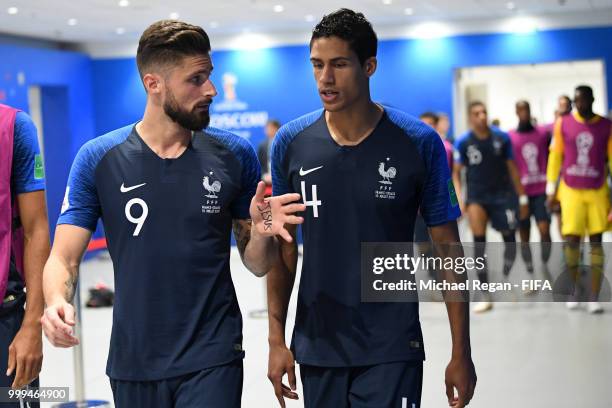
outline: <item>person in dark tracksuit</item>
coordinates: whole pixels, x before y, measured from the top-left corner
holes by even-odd
[[[513,158],[512,143],[508,134],[488,125],[486,106],[482,102],[474,101],[469,105],[468,112],[471,129],[455,141],[454,165],[453,174],[459,197],[461,197],[461,173],[465,168],[467,192],[463,208],[468,217],[476,248],[476,257],[485,257],[486,228],[489,221],[494,229],[500,232],[505,243],[504,254],[503,276],[507,277],[515,261],[516,255],[516,231],[520,219],[527,218],[529,211],[528,205],[529,200],[520,181],[519,173]],[[486,312],[492,309],[493,305],[487,292],[483,292],[484,299],[475,305],[474,311],[478,313]],[[486,268],[478,272],[478,279],[483,282],[488,282],[488,273]]]

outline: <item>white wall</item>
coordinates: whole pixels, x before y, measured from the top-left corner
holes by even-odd
[[[30,86],[28,89],[28,104],[29,114],[31,118],[37,129],[38,140],[41,153],[44,161],[44,134],[43,121],[41,101],[41,91],[39,86]]]
[[[457,94],[458,109],[455,110],[455,134],[461,134],[468,128],[466,111],[468,102],[466,98],[466,88],[471,85],[486,85],[487,100],[483,101],[487,106],[490,120],[496,118],[500,119],[502,129],[507,130],[516,127],[517,119],[514,106],[519,99],[525,99],[531,103],[532,116],[536,118],[540,124],[551,123],[554,119],[554,112],[556,108],[558,97],[563,94],[573,97],[575,86],[583,84],[589,85],[594,89],[595,98],[594,111],[607,116],[605,82],[603,62],[599,61],[581,61],[573,62],[542,64],[466,68],[458,70],[455,87]]]

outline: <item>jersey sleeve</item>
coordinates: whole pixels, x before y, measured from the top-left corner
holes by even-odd
[[[563,155],[564,148],[562,130],[562,118],[559,118],[554,124],[552,140],[550,146],[550,151],[547,166],[547,181],[550,183],[556,183],[557,180],[562,167]]]
[[[563,154],[564,148],[562,130],[562,118],[559,118],[555,123],[553,129],[552,141],[550,147],[550,151],[558,153]]]
[[[38,142],[37,130],[31,118],[24,112],[18,112],[16,116],[14,128],[14,143],[12,167],[12,183],[15,194],[21,194],[45,189],[45,179],[44,168]]]
[[[422,200],[420,207],[421,213],[426,223],[429,227],[443,224],[455,220],[461,215],[456,194],[447,161],[444,146],[440,138],[433,132],[428,135],[430,142],[424,145],[424,153],[426,164],[428,177],[424,186]]]
[[[241,192],[231,205],[232,219],[246,219],[250,218],[249,208],[252,199],[256,192],[257,185],[261,178],[261,173],[260,164],[255,151],[248,141],[243,140],[238,151],[239,159],[242,165],[241,184]]]
[[[285,155],[290,141],[290,138],[285,125],[277,132],[277,134],[273,140],[271,155],[271,172],[273,188],[273,195],[276,196],[293,192],[289,185],[288,175],[285,172],[283,164],[285,159]]]
[[[96,228],[97,222],[101,214],[101,208],[95,184],[95,171],[98,161],[94,149],[94,141],[90,141],[80,149],[72,165],[61,211],[57,224],[66,224],[78,226],[89,230],[93,232]]]
[[[465,165],[466,162],[465,157],[465,143],[463,143],[463,138],[460,138],[455,141],[453,148],[453,159],[454,163]]]
[[[608,138],[607,151],[608,168],[610,172],[611,175],[612,173],[612,125],[611,128],[611,132]]]

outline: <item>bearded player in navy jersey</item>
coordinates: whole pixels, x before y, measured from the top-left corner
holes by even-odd
[[[269,341],[269,376],[281,406],[285,406],[284,398],[297,399],[294,361],[299,363],[306,408],[346,407],[397,408],[420,407],[424,352],[417,303],[361,303],[360,254],[361,242],[412,242],[415,218],[420,207],[434,243],[455,243],[459,241],[456,220],[460,215],[442,142],[433,129],[403,112],[374,103],[370,98],[369,80],[376,70],[377,37],[371,25],[361,13],[342,9],[324,17],[314,30],[310,44],[310,58],[323,108],[284,125],[275,136],[272,152],[273,194],[301,193],[306,208],[303,225],[304,255],[294,331],[290,349],[286,345],[285,328],[288,306],[296,271],[297,248],[294,240],[281,244],[282,261],[268,273]],[[463,407],[472,399],[476,377],[470,349],[468,303],[447,302],[451,330],[452,356],[446,371],[446,392],[450,406]],[[290,385],[283,384],[282,378],[286,373]],[[295,226],[287,228],[295,235]]]
[[[141,36],[136,60],[148,98],[142,121],[93,139],[81,148],[73,164],[51,255],[44,269],[44,292],[47,306],[42,321],[45,333],[54,346],[69,347],[78,343],[72,332],[75,321],[74,309],[71,304],[80,261],[99,218],[103,220],[115,276],[115,299],[112,334],[107,366],[116,407],[143,408],[197,407],[234,408],[240,407],[243,377],[242,321],[230,272],[230,236],[233,225],[240,254],[246,266],[258,276],[270,268],[269,261],[277,251],[275,234],[291,239],[282,224],[301,222],[301,218],[285,214],[304,210],[303,204],[285,204],[299,199],[298,193],[264,201],[265,184],[260,181],[259,164],[253,149],[247,141],[231,133],[208,127],[210,103],[217,93],[209,77],[213,68],[208,37],[203,28],[177,21],[160,21],[150,26]]]

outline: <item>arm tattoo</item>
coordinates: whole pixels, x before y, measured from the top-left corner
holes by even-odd
[[[251,226],[251,222],[250,218],[245,220],[235,220],[233,224],[233,228],[236,241],[237,245],[241,258],[243,258],[246,247],[250,239]]]
[[[68,302],[72,302],[74,296],[77,283],[77,281],[76,277],[71,274],[70,274],[66,281],[64,283],[66,289],[65,293],[65,297]]]

